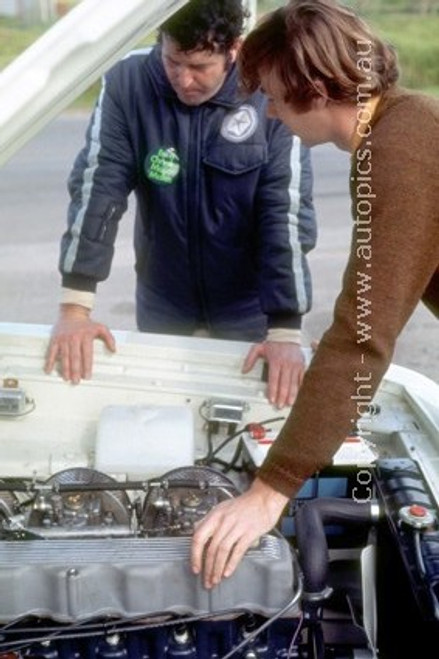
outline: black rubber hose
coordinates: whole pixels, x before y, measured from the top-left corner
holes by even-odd
[[[328,498],[309,499],[297,509],[295,516],[296,534],[299,562],[303,572],[305,598],[315,601],[325,598],[329,594],[327,580],[328,576],[329,554],[324,526],[330,524],[370,524],[373,520],[372,506],[375,502],[359,502],[350,499]]]

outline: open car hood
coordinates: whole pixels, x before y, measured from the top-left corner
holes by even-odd
[[[34,135],[93,83],[116,61],[184,4],[186,0],[83,0],[0,73],[0,165],[5,162]]]

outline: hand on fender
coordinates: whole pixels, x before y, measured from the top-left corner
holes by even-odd
[[[252,369],[258,359],[265,359],[268,365],[268,377],[267,396],[270,402],[278,408],[293,404],[295,400],[305,372],[305,362],[300,345],[290,342],[265,341],[264,343],[256,344],[250,349],[241,372],[246,373]]]
[[[50,373],[58,361],[61,375],[64,380],[77,384],[83,379],[90,379],[92,374],[93,356],[93,345],[94,339],[101,339],[110,351],[115,352],[116,348],[115,340],[109,329],[105,325],[92,321],[89,316],[89,310],[78,305],[62,305],[62,310],[58,321],[53,330],[46,356],[45,367],[45,372]]]

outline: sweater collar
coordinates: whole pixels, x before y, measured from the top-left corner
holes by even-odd
[[[355,129],[351,138],[351,153],[353,153],[357,150],[364,138],[369,137],[372,127],[373,119],[378,105],[382,97],[378,95],[371,98],[365,103],[359,106],[357,113],[357,121]]]

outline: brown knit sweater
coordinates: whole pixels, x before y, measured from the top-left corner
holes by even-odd
[[[342,289],[335,306],[333,322],[323,337],[306,374],[297,399],[285,424],[259,472],[258,476],[276,490],[288,496],[294,496],[306,478],[330,462],[332,457],[372,398],[391,361],[397,338],[416,306],[421,300],[439,317],[439,102],[429,97],[394,88],[382,97],[374,114],[370,131],[360,126],[364,137],[352,158],[350,185],[354,226],[350,254],[343,280]]]

